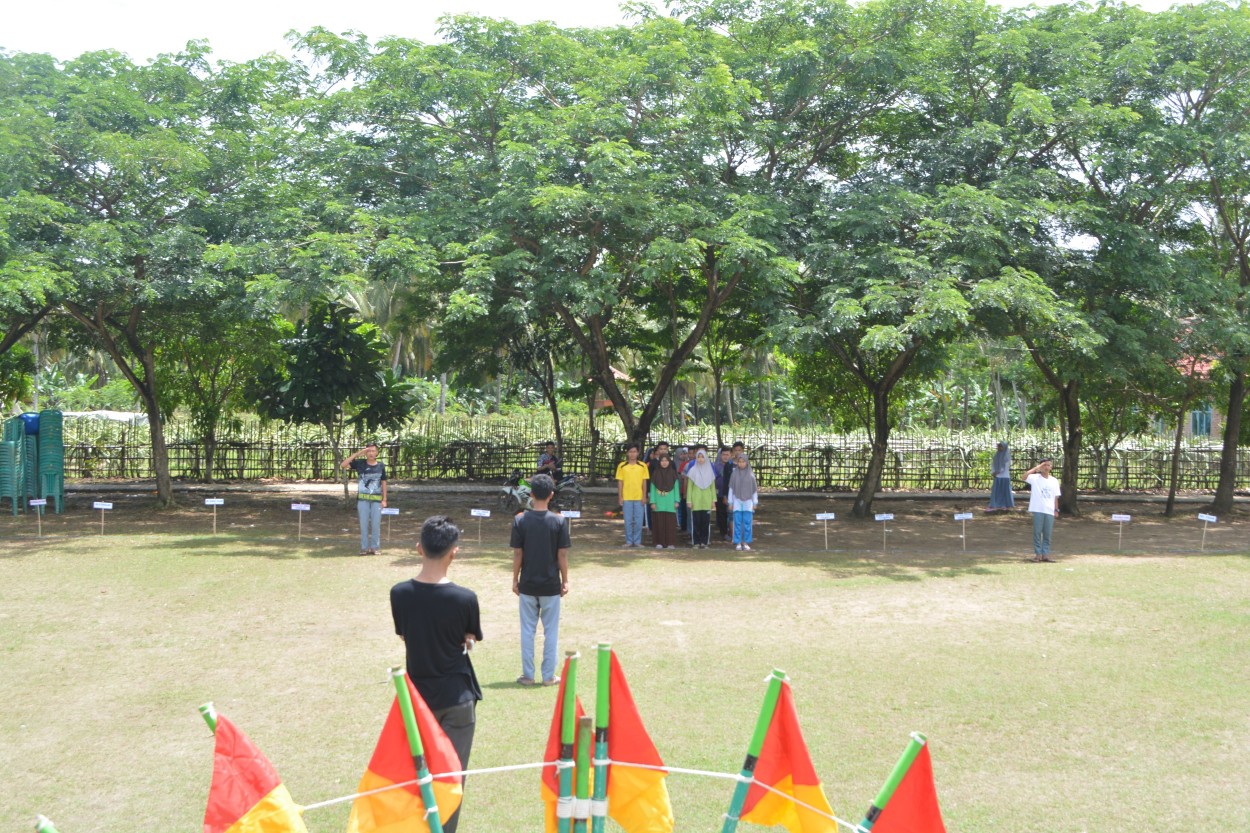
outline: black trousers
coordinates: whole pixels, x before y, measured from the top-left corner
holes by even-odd
[[[455,749],[460,760],[461,769],[467,770],[475,731],[475,701],[465,703],[444,709],[432,711],[433,717],[437,720]],[[445,833],[455,833],[459,818],[459,807],[449,818],[443,821],[442,826]]]
[[[723,538],[729,536],[729,514],[727,502],[719,499],[715,503],[717,529]]]

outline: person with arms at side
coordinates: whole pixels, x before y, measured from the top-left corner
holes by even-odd
[[[569,581],[568,551],[572,545],[566,518],[547,509],[554,490],[554,482],[549,475],[542,474],[534,477],[530,484],[532,508],[514,517],[510,544],[513,550],[513,576],[512,589],[519,599],[521,634],[521,675],[516,681],[520,686],[536,685],[534,654],[537,627],[540,620],[543,628],[543,651],[541,664],[542,684],[548,686],[557,684],[560,678],[556,676],[560,607],[562,597],[568,593]]]
[[[642,547],[643,510],[646,503],[649,476],[648,467],[639,460],[639,448],[637,444],[631,443],[626,450],[626,460],[618,465],[615,477],[618,487],[618,502],[623,514],[625,529],[625,547]]]
[[[1029,508],[1033,518],[1033,534],[1034,556],[1030,561],[1037,562],[1055,562],[1050,556],[1051,540],[1054,523],[1059,513],[1060,481],[1051,475],[1052,462],[1049,457],[1024,473],[1024,478],[1031,490]]]
[[[688,517],[688,507],[685,494],[685,472],[690,460],[690,451],[684,446],[678,448],[675,454],[674,468],[678,476],[679,487],[678,492],[678,503],[676,515],[678,530],[685,532],[689,530]]]
[[[728,482],[734,468],[732,450],[728,447],[721,446],[717,462],[713,464],[716,474],[716,505],[717,527],[722,541],[728,541],[730,537],[728,499]]]
[[[381,510],[387,507],[387,477],[384,464],[378,460],[378,445],[370,441],[364,448],[345,459],[341,464],[341,468],[354,470],[358,477],[357,507],[361,541],[360,555],[376,555],[380,548]]]
[[[1008,510],[1014,508],[1014,495],[1012,489],[1010,476],[1011,460],[1010,449],[1006,443],[999,441],[996,451],[991,464],[991,471],[993,482],[989,504],[987,511],[995,511]]]
[[[650,502],[652,539],[656,549],[673,549],[676,545],[677,524],[676,515],[679,485],[676,471],[667,455],[659,458],[658,465],[650,478]]]
[[[692,544],[699,549],[706,548],[710,544],[711,524],[711,512],[716,500],[716,476],[712,465],[709,461],[706,447],[697,447],[694,463],[689,468],[686,480],[687,501],[691,512],[691,530]]]
[[[476,703],[483,697],[469,654],[477,642],[483,640],[478,600],[475,593],[450,581],[448,571],[458,552],[459,528],[446,516],[433,516],[423,523],[418,549],[422,556],[422,566],[417,576],[393,586],[390,595],[395,630],[405,644],[406,668],[409,677],[456,750],[462,769],[468,769],[475,728]],[[455,833],[459,815],[459,810],[442,824],[445,831]]]
[[[729,485],[729,504],[733,512],[734,522],[734,541],[736,550],[750,551],[753,538],[753,514],[759,500],[757,483],[745,453],[740,453],[735,460],[735,467],[731,475]]]

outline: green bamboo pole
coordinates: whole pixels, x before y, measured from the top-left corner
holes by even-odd
[[[592,833],[604,833],[606,823],[608,767],[606,761],[608,757],[608,748],[607,744],[610,719],[610,697],[611,643],[600,643],[597,647],[597,686],[596,690],[594,790],[592,806]]]
[[[740,779],[731,798],[731,803],[722,828],[722,833],[734,833],[747,795],[760,752],[773,716],[779,696],[781,685],[785,678],[785,672],[774,668],[768,682],[768,686],[758,719],[740,775]]]
[[[594,718],[585,715],[578,722],[578,741],[576,757],[576,783],[575,792],[576,796],[574,826],[575,833],[587,833],[587,825],[590,803],[590,763]]]
[[[58,833],[57,829],[49,819],[42,815],[37,815],[35,826],[36,833]]]
[[[215,710],[214,704],[210,701],[198,707],[200,713],[211,731],[215,734],[217,727],[217,714]]]
[[[571,833],[571,809],[573,801],[573,786],[574,746],[576,727],[576,682],[578,663],[581,654],[575,651],[566,652],[564,695],[562,706],[561,744],[559,775],[559,794],[557,806],[558,833]]]
[[[880,815],[884,810],[899,784],[909,769],[926,742],[925,736],[919,733],[912,733],[910,742],[881,789],[858,827],[859,831],[871,831]]]
[[[426,819],[431,833],[443,833],[443,827],[433,790],[432,779],[425,760],[422,740],[416,722],[414,709],[404,672],[401,667],[396,666],[389,669],[395,686],[410,750],[416,771],[422,801],[427,811]]]

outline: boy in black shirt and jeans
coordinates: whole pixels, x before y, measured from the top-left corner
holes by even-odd
[[[556,672],[560,602],[568,590],[568,551],[571,545],[567,522],[562,516],[549,512],[547,508],[554,489],[554,481],[546,474],[536,476],[530,481],[532,509],[514,517],[511,536],[511,545],[514,552],[513,569],[513,591],[519,598],[521,633],[522,674],[517,680],[518,685],[535,685],[534,652],[537,624],[541,618],[544,634],[543,656],[541,668],[543,685],[556,685],[559,681]]]
[[[391,605],[396,633],[404,640],[408,675],[456,750],[462,769],[467,769],[475,730],[475,704],[483,697],[468,653],[482,637],[478,601],[475,593],[451,582],[446,575],[458,549],[459,529],[446,516],[433,516],[423,523],[418,548],[423,557],[422,568],[415,578],[396,584],[391,590]],[[459,810],[443,823],[444,832],[455,833]]]

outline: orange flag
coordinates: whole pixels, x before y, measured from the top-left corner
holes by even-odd
[[[830,816],[832,811],[814,768],[800,728],[789,682],[783,682],[775,709],[754,774],[755,780],[768,785]],[[837,833],[836,822],[797,804],[784,796],[766,790],[752,783],[743,806],[742,819],[763,826],[783,825],[792,833]]]
[[[873,826],[873,833],[946,833],[938,803],[928,745],[926,743],[921,749]]]
[[[636,768],[614,764],[609,769],[607,790],[609,815],[628,833],[673,833],[674,819],[665,781],[667,772]],[[662,766],[663,762],[642,721],[615,651],[611,655],[609,700],[608,757],[613,761]]]
[[[543,761],[550,764],[560,760],[564,695],[568,676],[568,658],[566,658],[559,685],[555,708]],[[557,806],[559,794],[559,771],[553,766],[547,766],[542,769],[541,784],[541,794],[545,807],[545,821],[547,833],[555,833],[558,829]],[[575,718],[579,719],[586,715],[579,696],[575,701]]]
[[[347,833],[417,833],[430,830],[417,783],[409,783],[405,786],[358,798],[353,802]],[[461,765],[456,751],[409,678],[405,674],[423,747],[427,768],[435,777],[432,785],[441,820],[445,823],[460,805],[462,797],[462,776],[440,776],[440,773],[460,771]],[[392,706],[367,769],[358,786],[359,793],[416,780],[417,776],[397,696]]]
[[[272,765],[246,735],[223,716],[218,715],[215,734],[214,767],[203,827],[204,833],[307,833],[300,812]]]

